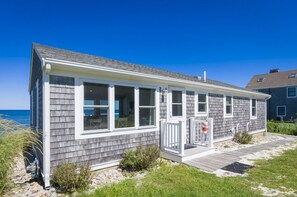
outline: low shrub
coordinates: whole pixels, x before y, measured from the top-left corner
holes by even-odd
[[[252,135],[248,134],[248,132],[244,131],[243,132],[239,132],[235,133],[233,140],[238,143],[243,144],[248,144],[250,143],[252,139]]]
[[[91,179],[91,169],[89,165],[81,165],[78,169],[78,165],[74,163],[66,163],[57,167],[54,171],[51,178],[52,184],[55,187],[60,191],[63,192],[68,192],[81,191],[87,189],[90,183]]]
[[[272,132],[277,133],[291,135],[297,135],[297,124],[295,123],[281,123],[270,121],[268,121],[267,124],[267,128],[268,132]]]
[[[141,145],[139,146],[138,146],[136,150],[127,151],[127,152],[123,154],[123,158],[121,162],[120,163],[120,168],[124,170],[131,171],[139,171],[147,169],[155,164],[157,159],[160,157],[160,149],[156,146],[149,146],[145,148]]]
[[[29,151],[30,151],[33,143],[36,147],[36,148],[40,147],[40,142],[38,139],[38,134],[28,129],[21,127],[21,125],[13,121],[2,119],[0,119],[0,196],[6,192],[12,185],[12,180],[11,182],[10,176],[12,169],[14,165],[14,159],[19,156],[22,157],[24,152],[30,154]]]

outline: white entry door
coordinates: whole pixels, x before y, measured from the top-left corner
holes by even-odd
[[[169,107],[168,105],[169,113],[169,121],[172,122],[176,122],[183,121],[182,128],[184,131],[186,128],[186,92],[184,88],[173,87],[169,87],[169,103],[168,101]],[[185,135],[184,138],[184,143],[186,143],[186,137]],[[184,132],[185,134],[186,135],[186,132]]]

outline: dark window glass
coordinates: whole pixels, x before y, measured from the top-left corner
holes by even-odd
[[[281,107],[277,107],[278,113],[277,112],[278,116],[286,116],[286,108],[283,106],[279,106]]]
[[[172,103],[182,103],[182,91],[172,91]]]
[[[107,129],[108,127],[108,116],[109,112],[108,99],[108,85],[102,84],[84,83],[84,130],[90,130]]]
[[[84,130],[90,130],[103,129],[107,129],[108,124],[107,123],[108,112],[108,108],[84,108]]]
[[[198,102],[206,102],[206,94],[198,94]]]
[[[232,96],[226,96],[226,114],[228,115],[232,115]]]
[[[256,99],[252,99],[252,116],[256,116]]]
[[[84,105],[108,105],[108,85],[100,84],[98,84],[84,83]]]
[[[119,86],[115,86],[115,128],[135,127],[134,126],[134,104],[135,106],[134,97],[134,89],[133,87]]]
[[[206,112],[207,111],[206,106],[206,104],[200,103],[198,105],[198,112]]]
[[[296,95],[296,88],[295,87],[291,87],[289,88],[288,89],[288,97],[295,97]]]
[[[226,114],[232,114],[232,107],[230,106],[226,106]]]
[[[139,91],[139,105],[142,106],[155,106],[155,90],[153,89],[140,88]]]
[[[180,104],[173,104],[172,107],[172,116],[182,116],[182,105]]]
[[[142,126],[146,126],[155,125],[155,108],[140,108],[139,111],[139,125]]]

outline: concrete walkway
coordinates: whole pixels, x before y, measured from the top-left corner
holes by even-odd
[[[297,141],[297,137],[293,136],[285,136],[284,139],[277,140],[272,142],[265,143],[257,145],[232,151],[220,153],[216,153],[206,156],[194,159],[184,162],[186,164],[200,169],[207,172],[213,172],[219,169],[225,169],[225,170],[229,168],[237,168],[238,173],[245,171],[242,169],[252,167],[237,162],[241,160],[241,157],[250,154],[258,152],[263,150],[267,150],[272,148],[287,144],[287,143]]]

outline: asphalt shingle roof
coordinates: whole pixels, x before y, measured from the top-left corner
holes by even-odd
[[[295,78],[289,78],[289,75],[292,74],[297,73],[297,68],[296,70],[292,70],[281,72],[272,73],[256,75],[253,77],[247,85],[246,88],[251,89],[255,89],[253,90],[259,89],[270,88],[281,87],[292,86],[296,86],[297,84],[297,75],[296,76]],[[258,81],[260,78],[264,78],[262,82]]]
[[[203,79],[199,79],[197,76],[192,76],[184,74],[160,69],[136,64],[119,61],[101,57],[97,56],[91,55],[75,52],[68,50],[56,48],[35,43],[33,43],[33,47],[39,54],[43,58],[50,58],[60,60],[94,65],[102,67],[107,67],[111,68],[124,70],[137,72],[146,74],[150,74],[158,76],[170,77],[171,78],[187,80],[189,81],[205,83],[225,87],[232,88],[240,90],[246,90],[251,92],[255,92],[244,88],[243,88],[214,80],[208,79],[205,82]]]

